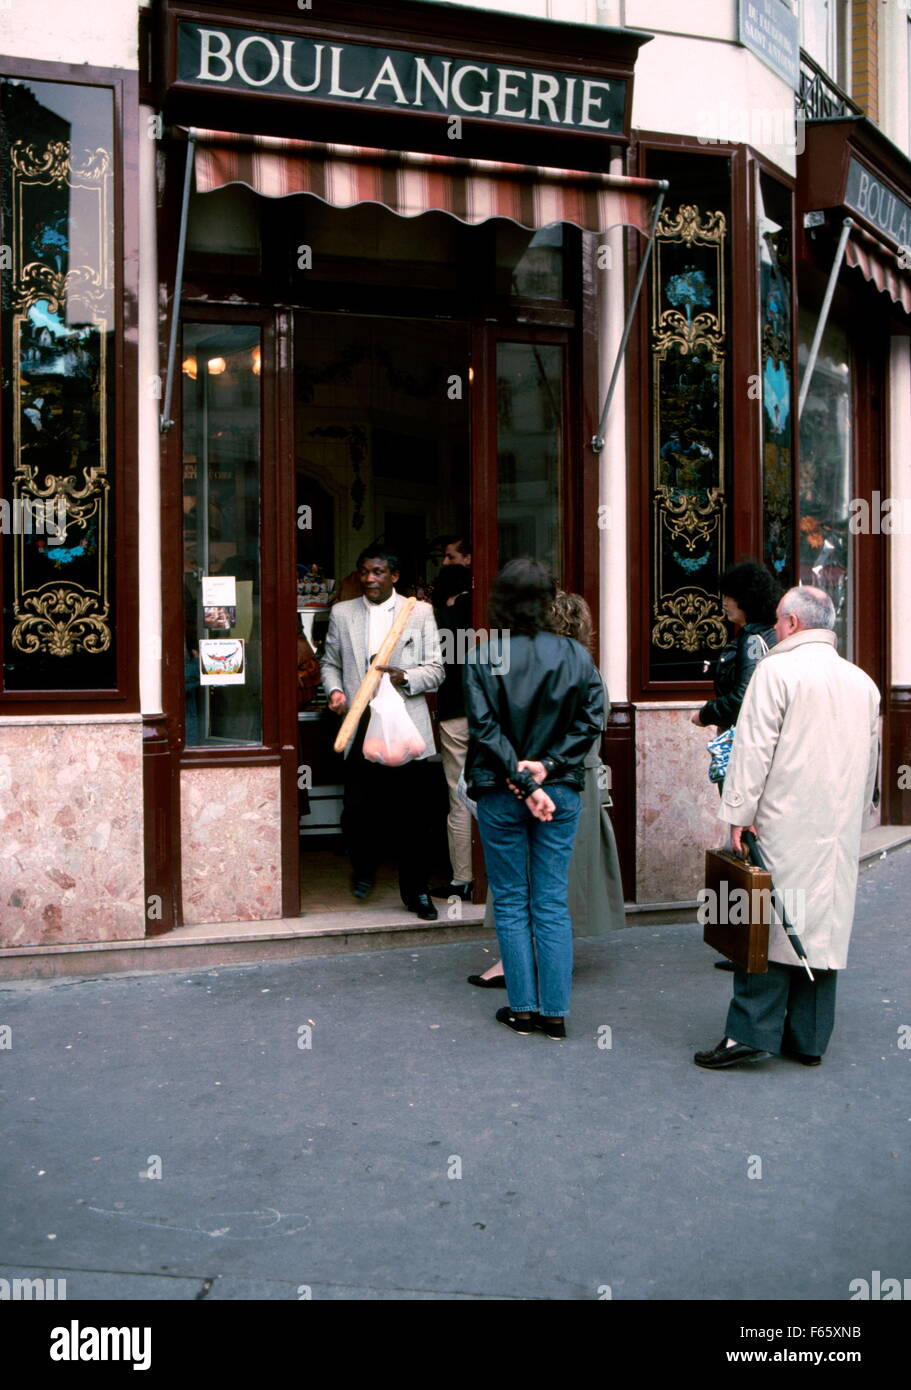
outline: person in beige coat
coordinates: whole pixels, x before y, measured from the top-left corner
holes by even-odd
[[[873,796],[878,764],[879,691],[868,675],[836,652],[834,604],[824,590],[804,586],[787,591],[777,607],[776,644],[758,664],[743,701],[722,798],[720,819],[732,826],[732,849],[743,854],[742,835],[749,828],[756,834],[790,920],[804,946],[815,980],[811,981],[782,926],[770,924],[768,974],[749,974],[737,968],[724,1039],[712,1050],[695,1054],[696,1065],[717,1069],[782,1053],[808,1065],[819,1065],[833,1026],[837,973],[846,966],[854,912],[862,823]]]

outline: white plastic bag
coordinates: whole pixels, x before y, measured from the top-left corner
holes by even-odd
[[[388,766],[400,766],[425,752],[426,744],[408,713],[403,700],[392,685],[388,673],[383,673],[376,696],[370,703],[371,714],[363,745],[363,754],[366,759]]]

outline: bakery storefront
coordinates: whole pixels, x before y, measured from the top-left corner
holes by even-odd
[[[911,760],[911,702],[904,632],[899,620],[907,605],[907,502],[911,489],[907,452],[911,367],[911,163],[869,120],[856,115],[808,123],[805,148],[798,163],[800,401],[799,550],[799,580],[828,589],[836,607],[839,650],[866,670],[882,691],[883,736],[881,810],[882,824],[911,824],[911,796],[899,771]]]
[[[401,591],[425,594],[438,572],[444,536],[471,535],[477,627],[493,573],[512,555],[532,553],[550,563],[564,587],[584,593],[599,618],[599,462],[591,444],[601,413],[603,284],[625,305],[624,255],[607,255],[602,233],[625,225],[628,245],[647,244],[658,192],[656,181],[623,177],[635,57],[647,35],[415,3],[397,5],[388,23],[376,10],[340,1],[323,15],[164,4],[145,33],[150,61],[144,100],[161,113],[158,267],[162,362],[167,361],[162,404],[163,717],[146,724],[146,888],[163,902],[156,932],[175,924],[281,917],[351,905],[339,844],[341,764],[330,744],[337,725],[313,676],[298,677],[298,636],[318,650],[332,593],[351,580],[358,552],[380,538],[401,556]]]

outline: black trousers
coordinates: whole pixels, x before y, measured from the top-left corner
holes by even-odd
[[[838,971],[813,969],[814,981],[810,980],[803,968],[780,965],[770,961],[767,974],[750,974],[736,967],[733,975],[734,995],[729,1009],[725,1031],[727,1036],[744,1045],[778,1054],[784,1050],[820,1057],[825,1051],[833,1029]]]
[[[432,850],[431,822],[432,790],[428,779],[431,770],[425,759],[413,760],[400,767],[389,767],[364,759],[361,749],[369,720],[369,709],[362,719],[345,764],[342,828],[355,879],[372,880],[384,858],[397,862],[400,892],[406,904],[417,895],[428,891],[428,867]]]

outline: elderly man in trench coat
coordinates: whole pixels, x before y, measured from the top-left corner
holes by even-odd
[[[779,602],[776,625],[777,645],[758,663],[741,708],[719,818],[732,826],[733,851],[742,853],[742,831],[753,828],[794,928],[802,940],[815,981],[804,970],[785,930],[776,923],[770,925],[768,974],[750,974],[737,967],[725,1036],[713,1050],[695,1053],[696,1065],[717,1069],[782,1053],[806,1065],[819,1065],[833,1027],[837,972],[845,968],[854,912],[862,821],[872,798],[878,763],[879,691],[868,675],[836,653],[834,605],[820,589],[802,587],[789,590]]]

